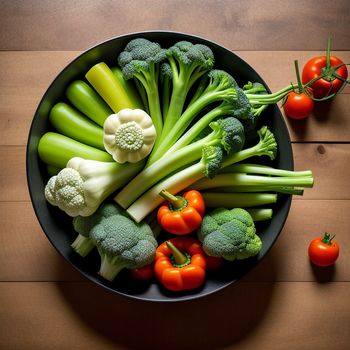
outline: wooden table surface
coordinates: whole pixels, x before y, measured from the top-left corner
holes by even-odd
[[[91,283],[77,273],[53,248],[42,231],[34,214],[27,189],[25,163],[25,148],[30,124],[37,105],[49,84],[64,67],[82,51],[111,37],[143,30],[174,30],[202,36],[231,49],[256,69],[274,91],[295,80],[293,61],[297,58],[302,66],[309,57],[324,53],[328,33],[332,33],[334,53],[350,64],[350,6],[348,1],[303,0],[285,1],[174,0],[114,1],[83,0],[33,1],[1,0],[0,43],[0,215],[1,224],[0,245],[0,349],[9,349],[265,349],[345,349],[350,343],[350,185],[350,90],[349,86],[330,103],[319,104],[308,121],[287,122],[291,137],[296,170],[312,169],[316,185],[301,198],[294,198],[289,216],[280,237],[264,260],[241,281],[204,299],[174,304],[145,303],[112,294]],[[317,269],[310,265],[307,256],[308,241],[325,231],[335,233],[341,246],[341,256],[333,268]]]

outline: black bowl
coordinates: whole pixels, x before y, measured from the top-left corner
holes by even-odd
[[[238,262],[227,263],[218,273],[208,275],[206,282],[202,288],[191,292],[183,293],[172,293],[163,289],[155,282],[145,285],[134,282],[126,271],[121,272],[119,276],[111,283],[100,278],[97,274],[99,263],[99,258],[96,252],[92,252],[88,257],[82,258],[72,251],[70,245],[75,236],[72,227],[71,218],[61,211],[47,203],[44,196],[44,188],[49,178],[45,168],[38,157],[37,150],[39,140],[42,135],[51,128],[48,119],[49,111],[54,104],[65,99],[64,95],[65,89],[72,80],[82,78],[92,65],[102,61],[112,65],[116,65],[117,55],[132,38],[143,37],[160,43],[163,47],[167,47],[180,40],[186,40],[207,45],[213,50],[216,59],[215,68],[227,70],[241,86],[250,80],[260,82],[268,88],[265,83],[255,70],[239,57],[227,49],[217,44],[202,38],[186,34],[173,32],[158,31],[150,32],[134,33],[111,39],[88,50],[76,58],[59,74],[46,91],[35,113],[30,130],[27,145],[27,178],[31,199],[36,215],[45,234],[58,252],[86,277],[93,282],[113,292],[133,298],[150,301],[179,301],[203,297],[215,292],[237,281],[249,272],[267,253],[279,235],[287,217],[291,202],[291,196],[281,196],[275,208],[272,221],[257,224],[258,232],[263,242],[263,248],[259,255],[253,258]],[[279,153],[273,164],[279,168],[293,170],[293,155],[288,131],[278,106],[271,106],[261,115],[260,124],[268,125],[276,137],[279,147]]]

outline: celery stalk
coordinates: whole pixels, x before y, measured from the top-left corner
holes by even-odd
[[[239,208],[256,207],[261,205],[272,204],[277,202],[277,194],[273,193],[221,193],[217,192],[217,193],[202,192],[205,203],[207,207],[214,207],[235,208]]]
[[[95,65],[87,72],[85,76],[86,78],[98,93],[116,114],[122,109],[127,108],[135,109],[137,107],[128,95],[123,86],[113,73],[106,63],[102,62]]]
[[[113,162],[112,156],[103,151],[74,140],[66,136],[52,132],[48,132],[41,137],[38,146],[38,153],[41,160],[48,165],[59,168],[65,168],[68,161],[74,157],[80,157],[85,159],[102,161],[107,162]]]
[[[93,88],[91,88],[88,84],[81,80],[76,80],[69,85],[66,90],[66,96],[71,103],[76,108],[82,113],[88,117],[98,125],[103,126],[105,119],[113,112],[109,107],[103,100],[96,92]]]
[[[51,123],[58,132],[75,140],[99,149],[105,150],[103,140],[103,129],[95,123],[91,121],[75,109],[66,103],[60,102],[53,106],[50,112],[49,118]]]

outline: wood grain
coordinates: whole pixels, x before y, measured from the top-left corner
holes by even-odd
[[[350,212],[350,200],[304,200],[293,202],[286,224],[274,246],[261,263],[244,278],[245,281],[255,282],[292,281],[296,282],[315,281],[331,282],[350,281],[350,250],[346,243],[346,233],[350,224],[350,217],[343,214]],[[0,258],[0,281],[83,281],[83,277],[59,255],[51,245],[40,227],[29,202],[1,202],[0,206],[2,229],[2,234],[0,238],[1,253]],[[339,263],[334,267],[327,269],[318,269],[309,264],[306,253],[308,242],[315,236],[322,234],[325,230],[337,234],[337,238],[342,248]],[[323,214],[318,220],[313,220],[321,210]],[[75,235],[72,230],[72,241]]]
[[[109,38],[132,32],[151,30],[167,30],[185,32],[204,37],[235,50],[321,50],[325,47],[330,28],[335,39],[333,48],[338,50],[347,49],[350,40],[349,21],[349,8],[347,0],[341,0],[330,2],[326,0],[292,1],[269,0],[262,2],[258,0],[238,1],[222,0],[218,1],[204,0],[152,0],[106,1],[80,0],[72,2],[67,0],[57,1],[53,4],[43,0],[30,2],[19,0],[8,1],[1,0],[2,13],[6,14],[0,23],[0,49],[5,50],[83,50]],[[318,9],[322,9],[322,21]]]
[[[316,185],[301,198],[295,197],[286,224],[274,246],[261,263],[239,282],[206,298],[180,303],[146,303],[115,295],[87,281],[66,262],[50,244],[39,225],[29,200],[25,172],[25,147],[30,124],[38,104],[50,83],[67,64],[84,50],[111,37],[142,30],[175,30],[201,36],[231,49],[250,64],[267,83],[273,92],[296,80],[292,61],[297,58],[301,67],[311,57],[324,53],[327,37],[333,35],[333,53],[350,64],[350,6],[347,0],[330,1],[324,0],[245,0],[141,0],[117,1],[75,0],[44,1],[0,0],[1,15],[0,35],[0,222],[2,227],[0,237],[0,348],[14,350],[79,349],[116,350],[158,349],[245,350],[257,349],[282,350],[345,350],[350,343],[350,278],[349,219],[350,199],[349,180],[350,104],[348,87],[332,102],[317,105],[314,115],[306,121],[296,123],[286,119],[292,141],[296,170],[313,169]],[[326,231],[336,233],[341,246],[340,258],[333,268],[318,269],[309,264],[306,250],[309,239]]]
[[[343,350],[350,341],[349,327],[350,304],[345,302],[350,292],[350,284],[341,282],[328,284],[308,283],[239,283],[207,298],[180,304],[147,303],[130,300],[109,293],[90,283],[0,283],[0,321],[2,328],[0,335],[0,347],[4,349],[54,349],[69,349],[76,350],[85,348],[101,350],[118,349],[176,349],[180,348],[208,350],[227,349],[269,349],[273,350],[288,349],[308,350],[313,349],[328,350]]]
[[[0,145],[26,145],[30,125],[41,98],[50,84],[60,71],[72,60],[81,53],[77,51],[67,52],[0,52],[0,66],[7,68],[0,70]],[[348,94],[350,87],[346,87],[345,91],[330,102],[325,102],[316,106],[313,116],[304,121],[292,121],[286,118],[292,141],[310,141],[325,142],[329,141],[346,142],[350,141],[350,119],[347,112],[350,108],[350,100]],[[262,76],[270,87],[273,92],[289,84],[290,81],[295,81],[291,57],[301,57],[303,61],[315,54],[314,52],[245,52],[241,51],[236,53],[251,64]],[[350,52],[340,52],[340,56],[347,62],[350,62]],[[265,65],[266,60],[271,64]],[[282,82],[281,76],[285,77]],[[28,69],[23,69],[24,65]]]

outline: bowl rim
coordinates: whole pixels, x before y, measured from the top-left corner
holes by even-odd
[[[258,265],[266,257],[280,235],[283,228],[288,217],[292,201],[292,195],[286,196],[285,211],[285,215],[283,219],[280,223],[280,229],[265,252],[259,259],[257,263],[250,268],[241,276],[226,282],[220,286],[204,293],[193,293],[178,294],[173,298],[169,297],[163,298],[147,298],[137,295],[132,295],[122,291],[115,289],[106,282],[96,278],[93,281],[89,274],[71,261],[67,256],[63,254],[47,232],[38,209],[38,207],[34,199],[34,194],[29,173],[30,165],[30,142],[35,122],[36,117],[50,90],[56,83],[59,78],[68,68],[85,55],[99,47],[106,45],[116,40],[131,38],[144,35],[162,35],[167,34],[186,37],[186,40],[200,41],[209,45],[225,51],[234,56],[256,74],[259,79],[263,82],[268,92],[272,92],[269,87],[260,75],[248,62],[244,60],[232,50],[220,44],[205,37],[180,31],[166,30],[146,30],[144,31],[137,31],[123,34],[111,37],[87,48],[75,57],[68,62],[64,66],[55,76],[49,85],[45,88],[44,92],[37,105],[30,125],[27,137],[25,158],[26,156],[26,173],[27,185],[30,197],[31,204],[41,228],[47,238],[58,253],[76,270],[90,282],[108,291],[126,298],[131,299],[149,302],[179,302],[195,300],[204,298],[214,294],[238,282]],[[288,144],[291,144],[290,134],[285,120],[280,112],[279,113],[282,125],[284,126]],[[294,170],[294,160],[292,147],[290,147],[290,169]]]

